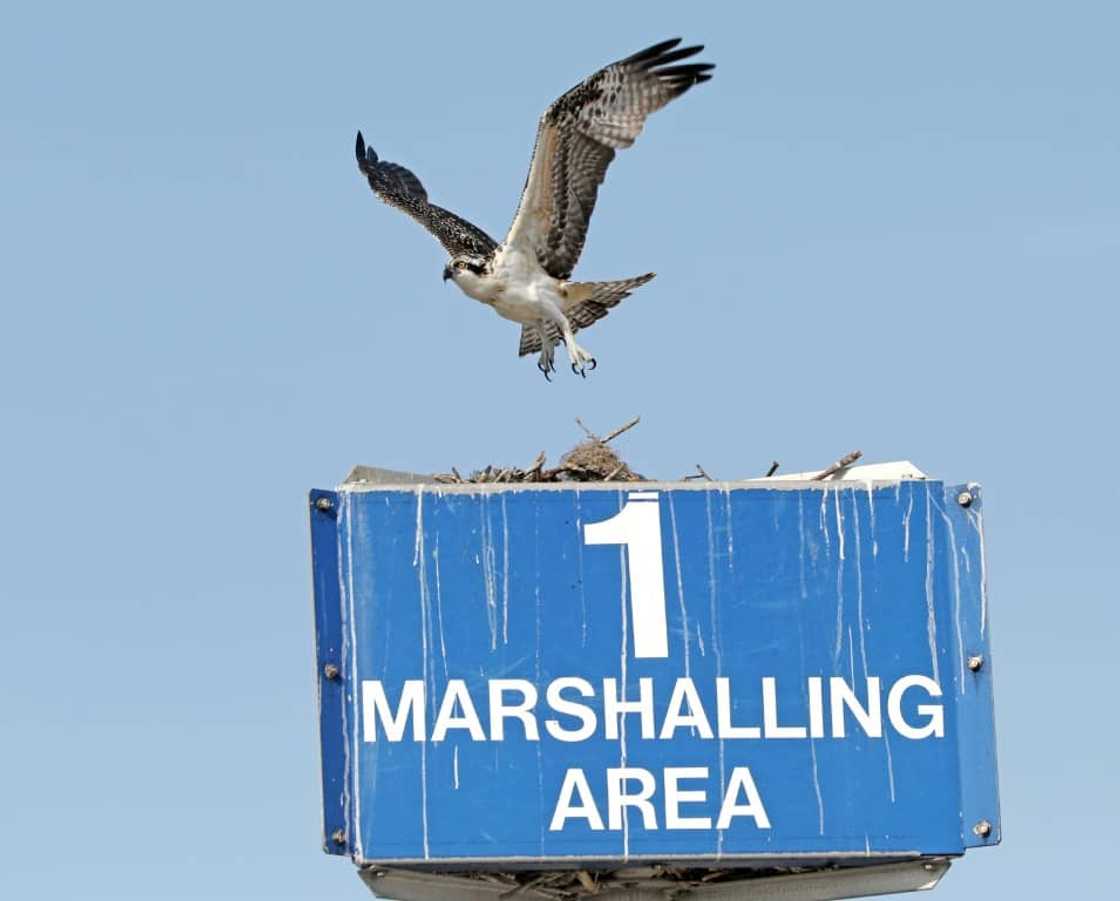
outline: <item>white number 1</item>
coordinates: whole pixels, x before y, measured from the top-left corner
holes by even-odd
[[[634,656],[638,658],[668,658],[668,639],[658,496],[657,492],[631,492],[625,506],[611,519],[584,525],[584,542],[588,545],[624,545],[627,549],[627,561],[630,589],[630,606],[634,645]]]

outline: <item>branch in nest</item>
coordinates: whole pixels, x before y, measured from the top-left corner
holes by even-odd
[[[579,417],[575,417],[575,421],[579,427],[583,430],[589,439],[596,442],[602,443],[602,439],[588,428]]]
[[[575,421],[585,433],[589,439],[597,443],[606,444],[632,428],[640,422],[640,416],[637,416],[632,419],[620,427],[615,429],[602,438],[588,428],[578,416]]]
[[[640,416],[636,416],[631,420],[627,422],[627,423],[611,432],[601,440],[603,444],[608,443],[635,426],[640,422]]]
[[[810,481],[822,481],[839,472],[848,468],[862,456],[862,451],[856,450],[844,456],[834,463],[811,478]]]
[[[543,449],[538,455],[530,467],[526,472],[526,477],[532,477],[532,480],[539,480],[546,458],[546,454]]]
[[[773,461],[766,473],[765,477],[768,478],[772,477],[779,467],[779,461]]]

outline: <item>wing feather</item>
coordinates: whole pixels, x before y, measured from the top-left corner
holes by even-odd
[[[678,47],[680,37],[659,43],[598,71],[554,101],[541,118],[525,187],[505,244],[532,249],[543,268],[555,278],[568,280],[582,251],[599,188],[616,151],[630,146],[641,132],[647,117],[696,84],[709,80],[712,64],[669,65],[697,54],[703,46]]]
[[[498,244],[481,229],[453,213],[429,202],[426,191],[418,178],[408,169],[398,164],[380,160],[372,147],[367,147],[359,130],[355,149],[360,171],[365,175],[373,191],[386,203],[406,213],[435,236],[452,257],[463,254],[485,257],[491,256]]]

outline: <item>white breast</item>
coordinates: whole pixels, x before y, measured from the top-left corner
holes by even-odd
[[[468,271],[455,273],[455,281],[467,295],[491,306],[504,318],[524,324],[536,323],[544,317],[544,305],[559,305],[559,282],[543,271],[533,255],[516,248],[502,248],[495,257],[491,276],[479,277]]]

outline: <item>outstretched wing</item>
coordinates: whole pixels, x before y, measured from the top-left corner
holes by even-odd
[[[702,51],[702,45],[675,49],[680,42],[679,37],[650,47],[598,71],[555,101],[542,116],[528,176],[517,213],[504,244],[532,249],[543,268],[556,279],[569,278],[582,250],[598,190],[617,148],[629,148],[641,131],[647,117],[696,84],[709,80],[712,64],[669,65]]]
[[[408,214],[437,238],[451,256],[470,254],[483,257],[490,256],[498,244],[479,228],[445,209],[430,203],[423,185],[412,172],[398,164],[382,161],[371,147],[367,147],[359,130],[356,141],[356,154],[360,171],[366,176],[372,189],[386,203]]]

